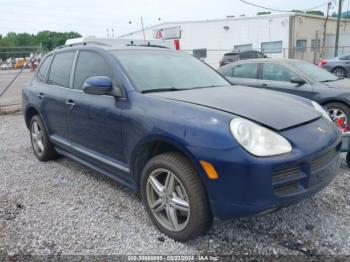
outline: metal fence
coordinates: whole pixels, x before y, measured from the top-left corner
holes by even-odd
[[[40,62],[43,54],[41,46],[32,46],[30,47],[0,47],[0,111],[6,111],[20,108],[21,98],[21,92],[23,87],[31,81],[34,71]]]

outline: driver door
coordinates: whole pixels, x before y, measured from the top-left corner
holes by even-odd
[[[259,86],[266,89],[276,91],[288,93],[300,96],[307,98],[312,99],[314,94],[313,93],[312,87],[306,80],[304,84],[291,83],[292,78],[302,78],[298,74],[286,67],[282,65],[273,63],[262,63],[261,74],[261,78],[259,81]]]
[[[87,78],[95,76],[107,76],[115,83],[116,79],[109,65],[102,55],[92,51],[79,51],[75,68],[75,75],[73,81],[73,88],[69,90],[67,96],[68,118],[68,130],[72,146],[72,150],[82,158],[102,167],[111,172],[116,172],[115,167],[122,166],[124,161],[123,156],[122,134],[121,130],[122,126],[122,108],[125,101],[110,95],[93,95],[83,92],[82,85]]]

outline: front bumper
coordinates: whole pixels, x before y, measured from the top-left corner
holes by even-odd
[[[320,119],[306,125],[288,130],[281,133],[293,144],[293,152],[273,157],[260,158],[252,156],[240,147],[222,151],[201,150],[197,148],[191,148],[196,156],[213,164],[219,175],[219,180],[209,180],[202,172],[203,182],[207,190],[212,210],[214,216],[223,220],[232,218],[252,215],[290,205],[311,196],[329,184],[336,175],[339,164],[339,154],[341,147],[341,134],[328,120]],[[320,133],[320,128],[325,132]]]

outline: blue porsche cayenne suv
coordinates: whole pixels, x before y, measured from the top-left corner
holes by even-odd
[[[336,174],[339,163],[339,152],[341,144],[341,135],[322,108],[316,103],[303,98],[240,86],[232,86],[219,74],[206,64],[190,55],[178,51],[147,47],[128,47],[116,49],[112,47],[86,43],[56,49],[44,58],[30,85],[23,90],[23,110],[35,156],[41,161],[52,160],[62,155],[79,162],[139,192],[148,214],[158,229],[178,241],[185,241],[204,233],[211,225],[214,217],[222,220],[273,211],[311,196],[329,184]]]

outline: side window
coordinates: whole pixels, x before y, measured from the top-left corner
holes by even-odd
[[[97,76],[107,76],[111,78],[112,78],[111,70],[110,69],[108,65],[102,57],[96,53],[87,51],[81,51],[79,54],[76,67],[74,81],[73,88],[77,89],[81,89],[82,86],[85,80],[90,77]]]
[[[264,54],[260,53],[261,52],[256,52],[255,56],[256,54],[256,58],[264,58],[265,57]]]
[[[48,84],[56,85],[65,87],[69,87],[69,82],[72,64],[74,59],[75,53],[76,52],[66,52],[64,53],[60,53],[55,55],[53,59],[49,73],[48,82]]]
[[[232,77],[232,75],[233,69],[231,68],[230,68],[225,71],[221,73],[226,77]]]
[[[45,82],[46,73],[47,73],[52,57],[52,55],[49,56],[42,62],[37,74],[37,81],[42,82],[42,83]]]
[[[277,64],[269,63],[265,63],[264,65],[263,63],[262,78],[262,79],[266,80],[283,81],[290,82],[292,78],[296,76],[292,71],[283,66]]]
[[[339,60],[350,60],[350,55],[345,55],[347,56],[343,56],[339,57]]]
[[[250,52],[243,52],[239,54],[240,59],[243,59],[241,60],[245,59],[249,59],[250,57]]]
[[[245,78],[256,79],[258,64],[256,63],[248,63],[246,64],[242,64],[238,65],[233,68],[233,72],[232,76],[238,78]]]

